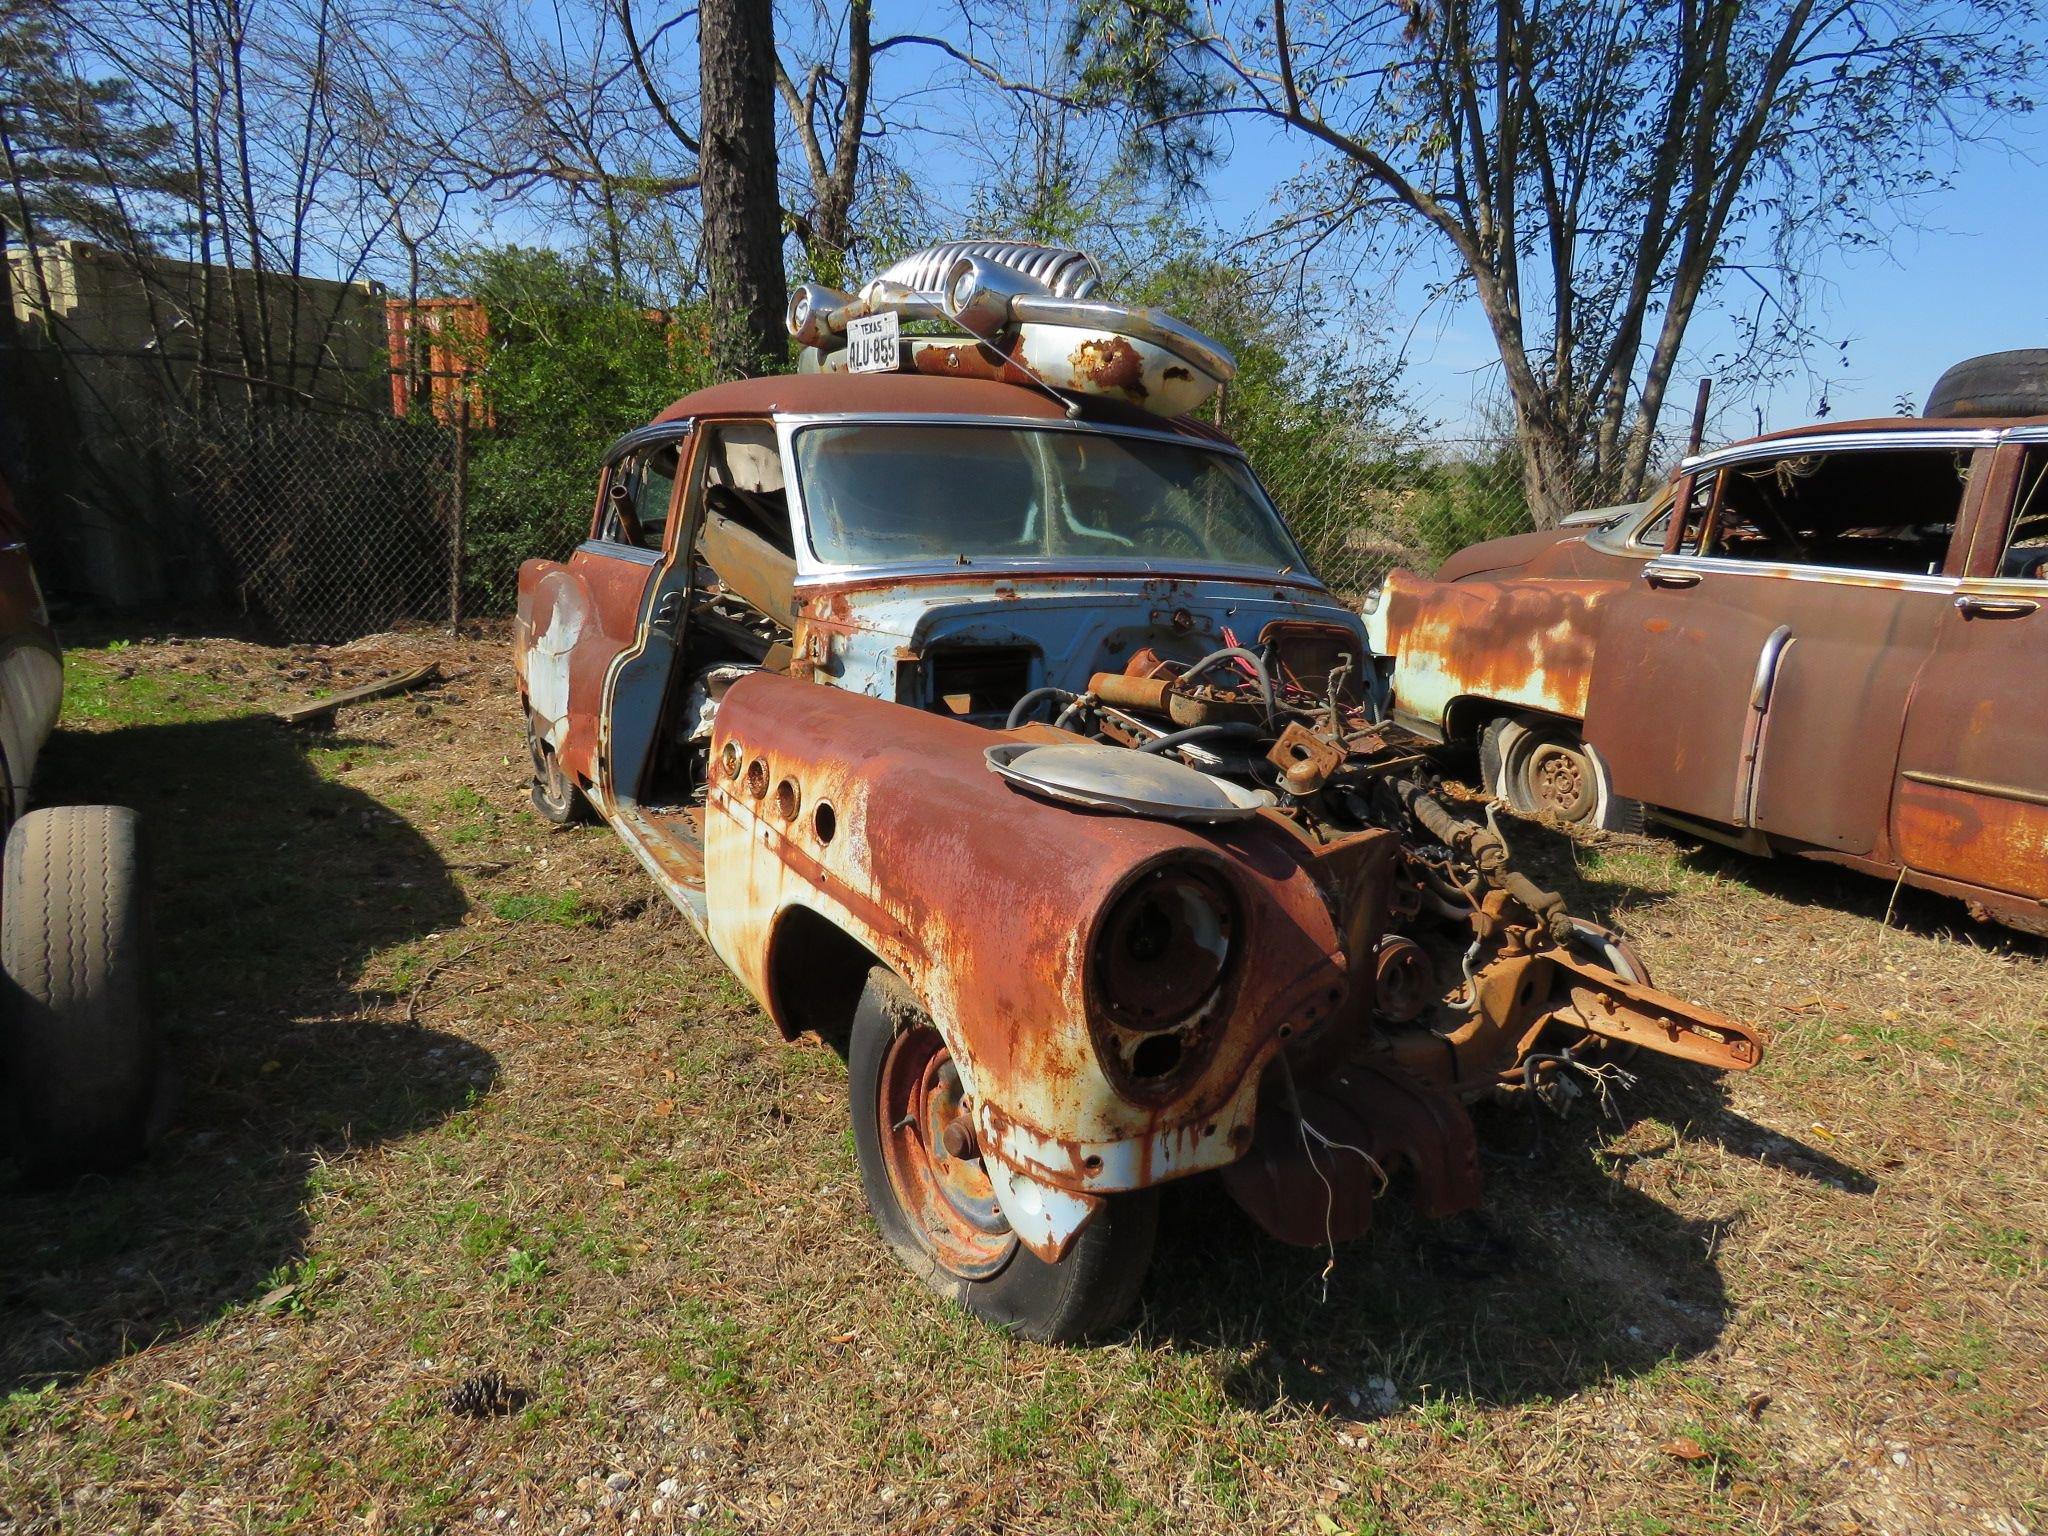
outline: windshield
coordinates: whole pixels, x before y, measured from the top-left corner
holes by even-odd
[[[1192,561],[1301,571],[1302,556],[1241,460],[1196,446],[1099,432],[998,426],[872,423],[808,427],[795,437],[795,456],[812,546],[821,560],[852,565],[961,559],[1077,558],[1141,564]]]

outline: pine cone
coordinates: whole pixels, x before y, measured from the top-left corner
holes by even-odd
[[[450,1392],[447,1405],[450,1412],[457,1415],[478,1418],[506,1415],[515,1411],[527,1401],[529,1395],[524,1389],[510,1385],[500,1370],[490,1369],[468,1378]]]

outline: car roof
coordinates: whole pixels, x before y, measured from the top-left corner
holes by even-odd
[[[2048,415],[1997,417],[1988,416],[1906,417],[1871,418],[1836,422],[1821,421],[1798,427],[1782,429],[1726,445],[1739,447],[1796,437],[1883,432],[1887,433],[1979,431],[2000,431],[2019,427],[2048,425]]]
[[[871,414],[1067,421],[1067,409],[1043,390],[994,380],[934,377],[901,373],[806,373],[746,379],[718,384],[683,397],[654,419],[656,424],[691,418],[735,416],[867,415]],[[1168,418],[1108,399],[1073,396],[1082,421],[1176,434],[1209,444],[1235,446],[1229,436],[1210,424],[1185,416]]]

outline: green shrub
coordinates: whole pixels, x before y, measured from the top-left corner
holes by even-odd
[[[465,548],[465,608],[472,613],[507,613],[515,601],[517,568],[528,557],[564,558],[589,528],[600,453],[621,433],[645,423],[681,396],[712,382],[705,317],[698,309],[655,311],[596,268],[549,251],[509,247],[471,252],[452,261],[438,279],[446,291],[476,296],[485,306],[488,336],[477,345],[480,388],[490,424],[472,435]]]

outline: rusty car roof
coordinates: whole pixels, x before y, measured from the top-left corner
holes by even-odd
[[[1795,427],[1784,428],[1728,444],[1729,449],[1789,438],[1821,435],[1927,431],[2001,431],[2021,427],[2048,425],[2048,415],[1997,417],[1899,417],[1869,418],[1835,422],[1821,421]]]
[[[960,416],[1057,421],[1070,419],[1061,404],[1039,389],[995,380],[943,378],[901,373],[817,373],[780,375],[721,383],[682,397],[654,419],[656,424],[695,417],[857,414]],[[1189,416],[1168,418],[1108,399],[1074,397],[1084,422],[1175,433],[1201,442],[1235,447],[1233,440],[1218,428]]]

